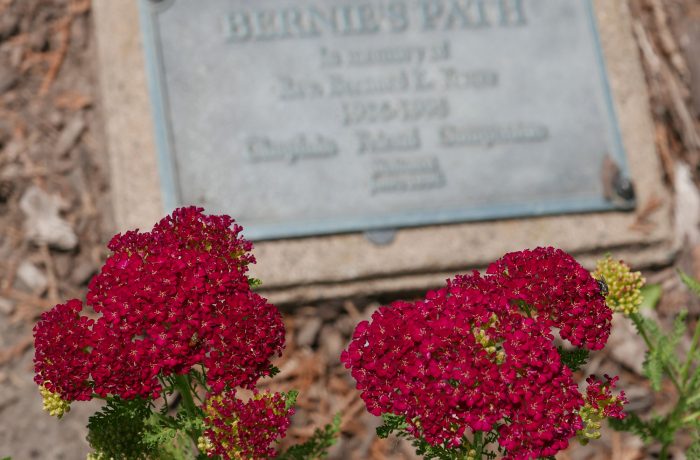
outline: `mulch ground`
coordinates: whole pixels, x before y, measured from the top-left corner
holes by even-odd
[[[32,381],[32,327],[41,312],[66,299],[83,297],[90,278],[95,274],[107,254],[105,244],[114,232],[110,204],[107,160],[102,138],[94,54],[95,47],[89,0],[0,0],[0,457],[52,459],[83,459],[87,451],[84,426],[96,404],[75,404],[72,412],[59,422],[42,412],[40,395]],[[393,300],[389,298],[350,299],[284,308],[288,332],[288,349],[277,364],[281,371],[269,384],[276,388],[300,390],[299,407],[285,444],[310,436],[314,428],[329,422],[337,411],[343,413],[342,438],[332,452],[332,458],[383,459],[413,458],[409,444],[395,439],[379,440],[374,435],[378,420],[367,414],[349,375],[337,360],[355,325],[382,303]],[[634,30],[648,79],[659,152],[669,186],[679,193],[675,168],[679,161],[688,165],[696,180],[700,157],[700,4],[695,0],[627,0],[634,17]],[[673,400],[673,389],[654,395],[639,374],[638,363],[642,352],[624,332],[617,342],[629,352],[617,353],[610,349],[595,356],[582,373],[618,374],[636,412],[663,412]],[[618,459],[650,458],[657,447],[646,447],[632,437],[606,431],[602,439],[585,447],[574,447],[557,457],[563,459],[613,458]],[[651,281],[661,283],[665,292],[657,315],[665,322],[682,307],[690,307],[691,321],[697,321],[700,309],[678,282],[671,268],[661,268],[646,274]],[[700,275],[699,253],[690,242],[677,260],[686,270]],[[683,458],[681,451],[687,440],[683,437],[676,447],[676,458]]]

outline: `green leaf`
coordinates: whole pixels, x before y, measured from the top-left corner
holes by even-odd
[[[643,298],[642,302],[639,307],[640,310],[647,309],[655,309],[661,297],[662,291],[661,285],[657,284],[649,284],[641,287],[641,293]]]
[[[678,272],[683,283],[694,293],[698,296],[700,296],[700,282],[679,269]]]
[[[700,460],[700,439],[696,439],[688,448],[685,453],[686,457],[687,460]]]
[[[659,347],[656,347],[655,349],[646,353],[646,358],[643,364],[643,374],[649,379],[653,389],[656,391],[660,391],[662,378],[664,373],[662,356],[659,352]]]
[[[270,365],[269,372],[269,377],[273,377],[279,374],[280,373],[280,369],[273,365]]]
[[[657,338],[662,335],[661,329],[656,322],[638,313],[632,313],[629,317],[633,319],[636,330],[637,330],[641,336],[645,333],[651,338],[652,342]]]
[[[431,460],[435,459],[442,460],[452,460],[456,458],[463,458],[456,456],[455,448],[449,448],[441,446],[434,446],[421,439],[415,439],[412,443],[416,450],[416,454],[423,457],[424,460]]]
[[[669,424],[669,422],[666,417],[654,416],[647,424],[650,430],[651,438],[661,443],[661,444],[673,442],[675,435],[675,428]]]
[[[572,372],[578,371],[582,366],[586,364],[589,354],[588,350],[575,348],[570,350],[567,350],[560,346],[556,348],[560,356],[561,362],[568,367],[569,367]]]
[[[687,326],[686,325],[687,312],[684,311],[675,317],[674,321],[673,330],[667,335],[663,334],[655,323],[645,318],[645,327],[649,333],[649,337],[652,342],[653,346],[647,353],[646,359],[644,363],[644,370],[645,374],[650,380],[652,384],[652,388],[658,392],[661,388],[661,381],[664,373],[667,372],[679,373],[680,363],[676,350],[681,340],[685,335]]]
[[[176,417],[154,414],[147,420],[142,439],[144,443],[150,449],[151,453],[147,458],[151,460],[189,460],[196,456],[196,452],[190,436],[198,437],[204,429],[204,422],[199,416],[189,416],[181,412]]]
[[[644,441],[646,442],[651,439],[652,435],[651,428],[647,423],[640,419],[638,415],[634,413],[627,413],[624,419],[609,418],[608,423],[610,427],[617,431],[628,432],[632,433],[640,437]]]
[[[296,390],[291,390],[285,394],[285,409],[288,410],[293,407],[295,406],[298,396],[299,392]]]
[[[312,460],[326,458],[328,449],[336,443],[340,429],[341,419],[340,414],[336,414],[332,423],[327,425],[322,429],[316,429],[311,438],[304,443],[293,446],[277,456],[277,460]]]
[[[695,397],[700,398],[700,393],[698,387],[700,384],[700,366],[698,366],[692,373],[687,386],[690,392],[688,396],[690,399],[694,399]],[[700,399],[696,399],[694,404],[691,406],[694,410],[700,407]],[[696,357],[695,360],[700,360],[700,357]]]
[[[261,287],[263,283],[262,282],[260,279],[254,278],[249,278],[248,281],[249,286],[251,289],[255,289]]]
[[[404,416],[391,414],[382,414],[382,418],[383,424],[375,429],[378,437],[383,438],[387,438],[392,432],[404,430],[408,427]]]
[[[152,414],[147,402],[141,399],[125,400],[115,397],[108,399],[104,407],[89,418],[87,439],[90,445],[97,453],[101,453],[107,458],[119,459],[124,458],[134,459],[149,458],[156,453],[143,441],[146,425],[146,421]],[[117,439],[121,442],[113,442]]]
[[[674,323],[672,332],[669,338],[669,342],[671,347],[675,350],[681,340],[685,335],[687,331],[687,321],[688,312],[683,309],[674,319]]]

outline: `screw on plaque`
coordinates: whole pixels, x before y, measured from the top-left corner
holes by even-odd
[[[612,160],[609,154],[606,154],[603,159],[601,174],[604,195],[607,200],[614,203],[618,203],[627,206],[635,201],[635,193],[634,186],[630,178],[624,175],[616,162]]]
[[[160,13],[170,8],[174,4],[176,0],[145,0],[150,4],[150,8],[156,13]]]
[[[365,238],[374,244],[379,246],[383,246],[391,244],[394,240],[396,236],[396,229],[380,229],[378,230],[371,230],[364,233]]]

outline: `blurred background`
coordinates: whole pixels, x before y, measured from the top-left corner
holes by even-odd
[[[98,75],[94,24],[90,0],[0,0],[0,456],[11,455],[13,459],[78,459],[86,456],[85,423],[96,406],[91,403],[74,404],[71,413],[59,422],[42,412],[40,395],[32,380],[32,328],[41,313],[66,299],[84,297],[87,284],[107,256],[106,243],[118,230],[115,224]],[[689,309],[692,324],[700,317],[700,305],[678,281],[673,267],[678,266],[700,278],[700,195],[698,191],[700,153],[700,3],[696,0],[629,0],[617,2],[632,15],[632,31],[644,69],[654,127],[655,151],[659,156],[664,182],[672,197],[674,238],[681,242],[671,262],[645,268],[647,281],[661,284],[663,292],[656,314],[665,322],[683,307]],[[423,295],[420,290],[374,295],[329,295],[327,301],[281,302],[288,333],[286,354],[276,364],[282,371],[268,384],[280,389],[299,389],[298,410],[285,443],[308,437],[315,428],[330,422],[335,412],[343,413],[342,435],[330,458],[381,459],[414,458],[409,444],[395,439],[379,440],[374,433],[379,421],[367,413],[352,380],[337,360],[355,325],[379,306],[397,299]],[[631,329],[618,328],[606,350],[595,355],[581,375],[592,373],[618,375],[630,401],[629,408],[638,412],[663,411],[672,401],[673,389],[655,396],[640,375],[642,350]],[[653,458],[655,452],[632,437],[606,431],[602,439],[585,447],[574,446],[557,457],[563,459],[630,459]],[[654,211],[653,205],[636,209],[641,218]],[[681,459],[683,445],[679,445],[674,458]],[[117,133],[128,140],[129,131]]]

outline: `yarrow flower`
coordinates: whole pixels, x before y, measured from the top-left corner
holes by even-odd
[[[604,259],[598,261],[596,271],[593,273],[593,277],[602,282],[607,286],[606,302],[613,311],[622,313],[627,316],[638,312],[640,306],[643,300],[641,289],[644,285],[645,281],[640,272],[632,272],[629,266],[622,261],[613,260],[608,254]]]
[[[585,445],[592,439],[598,439],[601,435],[600,430],[602,425],[602,421],[607,418],[624,419],[624,413],[622,412],[623,406],[627,401],[624,391],[620,391],[619,395],[613,395],[612,391],[615,387],[619,377],[611,378],[605,374],[606,382],[601,382],[591,375],[587,380],[588,386],[586,392],[585,403],[580,412],[584,427],[576,433],[580,442]]]
[[[508,451],[506,458],[521,459],[551,456],[568,446],[568,442],[583,426],[579,411],[585,405],[570,369],[563,364],[553,341],[552,328],[559,328],[561,337],[576,346],[596,350],[603,347],[610,333],[611,311],[607,308],[597,283],[570,255],[552,247],[507,254],[489,267],[485,275],[476,272],[449,280],[444,288],[428,293],[424,301],[398,302],[378,309],[370,320],[358,324],[350,344],[340,359],[350,369],[370,413],[404,415],[408,426],[408,432],[434,445],[458,446],[462,444],[466,430],[487,432],[497,428],[499,444]]]
[[[230,217],[204,215],[201,208],[179,208],[144,234],[134,231],[116,235],[108,245],[113,253],[89,286],[86,303],[100,316],[94,320],[81,315],[82,303],[78,300],[72,300],[43,314],[34,330],[36,382],[67,401],[90,399],[93,393],[102,397],[115,396],[125,399],[157,397],[162,390],[159,378],[189,372],[194,366],[201,365],[207,370],[207,384],[216,393],[239,386],[253,388],[258,379],[269,374],[271,357],[280,354],[284,346],[284,328],[279,310],[250,289],[246,267],[255,261],[250,252],[252,245],[240,236],[241,229]]]
[[[44,408],[59,418],[70,409],[70,402],[98,397],[106,402],[89,420],[87,440],[93,450],[87,460],[211,457],[227,459],[267,459],[275,455],[275,443],[287,433],[297,392],[280,393],[258,392],[258,380],[277,371],[270,361],[284,349],[285,331],[280,311],[252,290],[261,283],[247,277],[249,264],[256,262],[250,252],[253,246],[239,235],[242,229],[228,216],[204,215],[201,208],[179,208],[147,232],[132,231],[114,236],[108,246],[112,253],[88,286],[85,314],[81,300],[71,300],[44,313],[35,328],[35,380],[44,399]],[[291,447],[283,456],[324,455],[338,433],[339,420],[316,432],[307,442]],[[254,396],[244,401],[236,397],[250,389]],[[177,393],[180,398],[175,410],[171,411]]]
[[[216,395],[211,395],[205,403],[205,432],[199,440],[199,449],[210,457],[219,456],[225,459],[265,459],[274,456],[275,451],[271,444],[284,437],[289,426],[291,416],[294,412],[293,408],[288,408],[284,396],[279,393],[257,393],[247,402],[237,399],[234,392],[227,392]]]

